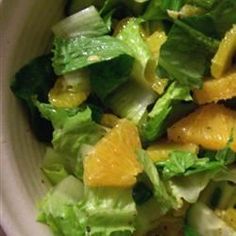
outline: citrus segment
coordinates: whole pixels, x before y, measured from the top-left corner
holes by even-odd
[[[106,127],[111,128],[112,128],[119,122],[119,118],[113,114],[109,113],[106,113],[102,115],[100,123],[102,123],[100,124]]]
[[[142,169],[136,158],[136,151],[141,148],[141,145],[137,128],[133,123],[125,119],[123,119],[103,138],[97,143],[92,151],[87,156],[84,161],[84,183],[89,186],[94,187],[108,186],[111,187],[128,187],[133,185],[136,181],[136,177],[142,170]]]
[[[230,98],[236,97],[236,69],[234,69],[234,70],[225,75],[218,79],[211,79],[204,82],[202,89],[198,90],[194,90],[194,91],[193,95],[198,104],[202,104],[214,102],[221,100],[232,99]]]
[[[152,145],[147,148],[147,152],[152,160],[155,162],[164,161],[168,159],[169,155],[172,151],[188,151],[194,153],[198,153],[199,149],[197,145],[192,143],[182,144],[171,142],[165,141],[161,141]]]
[[[214,150],[222,149],[226,146],[232,134],[234,139],[232,145],[232,149],[236,152],[236,112],[224,107],[223,105],[214,104],[210,104],[199,108],[195,111],[186,117],[177,122],[173,126],[168,129],[168,138],[173,141],[183,143],[194,143],[200,145],[204,148]]]
[[[72,108],[77,107],[84,102],[87,98],[90,92],[89,88],[80,86],[76,86],[68,84],[64,77],[58,78],[54,86],[49,92],[49,101],[52,105],[56,107],[67,108]]]

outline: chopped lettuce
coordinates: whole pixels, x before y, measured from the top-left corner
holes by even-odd
[[[122,41],[132,50],[132,54],[133,56],[136,60],[134,64],[133,73],[132,73],[134,78],[141,82],[145,83],[145,81],[144,74],[147,63],[151,56],[151,53],[148,46],[144,40],[141,34],[141,31],[140,24],[143,21],[137,18],[130,18],[124,25],[118,33],[116,37]]]
[[[167,1],[159,0],[151,0],[148,5],[142,17],[146,20],[164,20],[169,18],[167,12],[167,10],[173,10],[178,11],[183,5],[185,1],[183,0],[165,0]]]
[[[235,162],[236,162],[236,154],[230,147],[233,140],[231,137],[227,145],[227,147],[223,149],[218,151],[216,154],[215,159],[222,163],[222,164],[227,165],[231,164]]]
[[[125,54],[131,55],[130,48],[129,50],[128,46],[118,39],[110,36],[100,36],[92,38],[82,37],[78,37],[66,39],[62,38],[55,38],[54,42],[54,46],[53,53],[54,51],[53,64],[54,70],[57,75],[61,75],[87,66],[96,63],[104,61],[110,60],[119,56]]]
[[[107,13],[113,11],[116,13],[118,19],[119,18],[120,14],[123,18],[128,17],[131,15],[135,15],[134,16],[142,14],[143,10],[145,9],[146,3],[146,2],[150,0],[105,0],[104,3],[105,4],[101,7],[100,14],[103,16],[107,14]]]
[[[205,9],[210,10],[216,2],[218,0],[187,0],[186,2],[189,4],[191,4]]]
[[[95,235],[108,236],[112,235],[127,236],[131,236],[135,229],[134,226],[137,213],[134,201],[133,202],[131,191],[130,189],[120,188],[93,188],[89,189],[86,189],[85,197],[83,201],[79,203],[79,207],[81,212],[82,212],[81,216],[80,221],[82,221],[85,229],[90,236]]]
[[[236,168],[234,167],[230,168],[226,170],[223,170],[217,174],[214,178],[215,181],[224,181],[226,180],[235,184],[236,184]]]
[[[42,201],[40,202],[39,209],[38,221],[45,223],[50,226],[50,227],[56,236],[81,236],[85,235],[81,224],[78,219],[77,210],[76,204],[83,198],[83,184],[79,180],[72,176],[69,176],[66,178],[55,187],[49,191]]]
[[[93,5],[94,6],[97,8],[100,8],[103,4],[104,0],[88,0],[84,1],[78,0],[67,0],[66,2],[65,9],[65,13],[67,16],[70,15],[75,14],[75,13],[84,9],[88,7]]]
[[[176,199],[178,203],[178,206],[181,207],[183,203],[183,199],[188,202],[191,203],[195,203],[198,199],[200,194],[206,187],[212,178],[216,175],[217,171],[204,171],[206,172],[197,173],[193,175],[187,176],[182,176],[176,177],[169,181],[168,183],[173,195]]]
[[[141,236],[145,235],[152,230],[157,228],[160,223],[160,219],[163,215],[164,214],[160,211],[160,207],[159,202],[157,202],[155,198],[151,198],[151,199],[144,203],[145,204],[139,205],[137,207],[137,213],[138,211],[137,219],[135,235],[137,236]]]
[[[236,203],[236,197],[235,199],[236,193],[236,189],[235,182],[228,181],[230,180],[230,176],[229,179],[227,178],[222,181],[216,181],[215,177],[213,180],[202,193],[199,200],[203,202],[208,205],[211,209],[223,209],[234,208]]]
[[[53,85],[55,77],[51,63],[51,54],[47,55],[44,55],[36,58],[22,68],[16,73],[15,78],[11,82],[11,89],[15,96],[20,99],[27,108],[29,113],[29,117],[32,128],[37,138],[41,141],[45,141],[49,142],[51,140],[52,128],[50,122],[40,116],[40,115],[32,100],[32,96],[37,96],[40,102],[47,102],[48,98],[48,93],[50,89]]]
[[[141,136],[144,141],[149,141],[147,142],[153,141],[159,137],[163,134],[163,130],[165,130],[165,122],[171,112],[173,108],[174,102],[180,100],[186,101],[190,101],[191,100],[190,91],[188,88],[179,84],[174,82],[170,85],[165,93],[162,97],[158,99],[151,111],[152,112],[149,112],[146,118],[142,123],[141,126]]]
[[[219,42],[215,39],[207,36],[187,23],[183,21],[177,20],[174,24],[170,31],[168,35],[167,41],[161,47],[158,67],[166,72],[168,76],[174,80],[176,80],[183,85],[188,86],[191,88],[198,88],[202,86],[202,78],[206,73],[209,68],[211,59],[214,55],[218,47]],[[192,59],[194,54],[194,60]]]
[[[61,182],[48,192],[48,193],[39,206],[40,214],[39,212],[38,221],[48,224],[57,236],[82,236],[87,235],[96,236],[94,235],[109,236],[115,235],[124,236],[131,236],[134,231],[135,220],[137,213],[134,201],[133,201],[130,189],[110,188],[104,188],[84,189],[84,185],[79,180],[72,176],[69,176]]]
[[[217,1],[217,3],[213,9],[209,14],[213,19],[215,26],[215,27],[217,31],[221,37],[222,38],[225,34],[232,26],[232,25],[236,23],[236,13],[235,15],[236,9],[236,1],[234,0],[225,0],[221,1]]]
[[[90,37],[94,37],[103,35],[107,33],[108,33],[108,29],[105,23],[94,6],[91,6],[83,10],[66,18],[65,18],[52,27],[52,30],[57,37],[63,37],[67,38],[80,36]]]
[[[196,172],[190,175],[186,176],[177,176],[168,181],[168,183],[173,195],[175,196],[181,207],[182,203],[182,199],[190,203],[195,203],[199,199],[200,193],[204,190],[203,194],[201,196],[201,200],[205,202],[210,202],[213,196],[215,202],[215,197],[213,193],[214,189],[216,189],[220,186],[217,182],[221,183],[225,183],[229,182],[236,183],[236,175],[235,168],[230,169],[222,168],[215,168],[213,169],[209,169],[198,173]],[[232,203],[231,205],[233,206],[235,202],[234,194],[232,193],[231,188],[228,188],[223,190],[227,196],[223,199],[227,199],[228,204]],[[233,190],[235,193],[235,188]]]
[[[69,175],[66,169],[66,165],[65,161],[64,156],[54,150],[53,148],[49,147],[48,147],[45,154],[42,166],[42,170],[51,183],[51,184],[55,185],[57,184]]]
[[[167,189],[164,183],[160,178],[159,174],[154,164],[147,154],[144,150],[139,150],[137,154],[137,158],[139,162],[140,162],[144,169],[144,171],[148,177],[153,186],[153,191],[154,197],[158,203],[160,208],[160,213],[164,214],[175,205],[175,200],[167,191]]]
[[[170,179],[174,176],[184,175],[185,176],[205,171],[216,170],[222,169],[225,165],[219,161],[215,160],[211,160],[207,157],[203,158],[198,158],[198,156],[194,153],[183,151],[174,151],[169,154],[169,159],[163,162],[157,164],[162,170],[163,177],[166,179]]]
[[[215,213],[204,204],[200,202],[199,202],[190,207],[187,217],[187,221],[188,223],[198,234],[204,236],[202,235],[214,236],[216,235],[235,236],[236,234],[235,230],[229,226],[222,220],[214,214]]]
[[[64,156],[66,165],[69,172],[75,174],[80,177],[82,177],[82,158],[80,151],[83,144],[91,145],[95,144],[105,133],[105,129],[94,122],[91,117],[91,111],[88,107],[84,109],[80,108],[70,109],[56,108],[51,105],[37,102],[37,106],[40,111],[44,117],[52,122],[54,128],[52,144],[55,151],[59,153]]]
[[[148,88],[137,82],[132,80],[130,80],[122,86],[117,90],[110,96],[109,96],[107,100],[107,104],[115,114],[122,118],[126,118],[133,121],[137,125],[141,120],[146,112],[148,106],[154,102],[157,96],[154,91],[152,91]]]
[[[133,58],[127,55],[122,55],[110,61],[106,61],[92,65],[90,67],[90,78],[92,89],[101,100],[103,101],[113,92],[119,87],[123,84],[128,81],[132,69],[133,63]]]

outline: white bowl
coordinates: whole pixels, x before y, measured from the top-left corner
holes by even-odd
[[[62,17],[64,0],[0,0],[0,72],[1,104],[0,108],[1,120],[1,137],[0,141],[1,145],[0,149],[1,153],[1,168],[0,172],[1,178],[0,220],[1,226],[8,236],[46,236],[51,235],[46,226],[36,222],[36,217],[37,213],[36,204],[46,191],[47,187],[43,180],[42,174],[40,171],[40,166],[44,150],[44,146],[36,141],[30,130],[28,122],[23,110],[20,104],[11,92],[9,88],[10,81],[17,70],[31,59],[43,53],[47,50],[51,35],[50,27]]]

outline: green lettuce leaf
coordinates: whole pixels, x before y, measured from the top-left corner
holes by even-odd
[[[132,50],[132,54],[136,61],[135,61],[133,70],[132,74],[134,78],[141,82],[145,83],[145,81],[144,74],[147,63],[151,56],[151,53],[141,34],[141,30],[140,25],[142,22],[142,20],[137,18],[132,18],[128,20],[128,21],[120,31],[117,35],[116,37],[122,41]]]
[[[40,203],[39,206],[39,214],[37,220],[48,225],[56,236],[84,236],[83,228],[81,224],[78,219],[76,204],[83,198],[83,184],[79,180],[72,176],[69,176],[66,178],[52,189],[51,189]]]
[[[95,64],[90,66],[90,77],[91,85],[92,89],[100,99],[104,101],[107,97],[108,96],[128,80],[133,66],[133,58],[127,55],[122,55],[110,61],[107,61]]]
[[[235,197],[236,195],[235,178],[234,181],[229,181],[234,177],[229,175],[231,174],[229,171],[227,178],[222,178],[221,182],[214,177],[210,184],[207,187],[203,192],[200,197],[199,201],[203,202],[208,205],[211,209],[223,209],[234,208],[234,207],[236,203],[236,199]],[[218,173],[221,174],[221,172]]]
[[[37,106],[40,111],[44,117],[52,122],[54,128],[52,144],[55,151],[59,153],[64,156],[66,165],[66,169],[71,173],[75,173],[78,177],[82,177],[82,158],[81,147],[84,145],[94,145],[99,139],[103,137],[106,132],[104,128],[94,122],[91,117],[91,111],[88,107],[84,109],[80,108],[70,109],[56,108],[51,105],[37,102]]]
[[[223,1],[218,1],[217,3],[209,14],[213,19],[214,21],[215,27],[221,38],[224,36],[227,31],[231,29],[232,25],[236,23],[236,13],[235,15],[236,8],[236,4],[235,0],[221,0]]]
[[[157,164],[160,168],[162,172],[162,174],[165,179],[169,179],[175,176],[183,175],[186,176],[200,172],[221,169],[224,167],[224,164],[219,161],[215,160],[211,160],[207,157],[203,158],[198,158],[198,156],[194,153],[183,151],[174,151],[169,154],[169,159],[164,162],[158,163]]]
[[[145,86],[133,80],[129,80],[128,82],[121,86],[121,87],[108,97],[106,102],[108,107],[110,107],[113,112],[120,117],[125,118],[132,120],[135,124],[139,124],[139,123],[145,114],[149,105],[153,103],[156,99],[157,96],[156,93]]]
[[[154,164],[147,154],[144,150],[139,150],[137,154],[137,158],[139,162],[140,162],[144,169],[144,171],[148,177],[153,186],[153,194],[160,207],[160,210],[161,214],[164,214],[175,205],[175,201],[173,197],[169,194],[165,185],[160,178],[159,174]]]
[[[51,190],[48,193],[40,203],[39,210],[38,221],[45,223],[50,226],[55,235],[60,236],[82,236],[86,235],[97,236],[131,236],[134,231],[135,220],[137,214],[134,201],[133,201],[130,189],[110,188],[104,188],[84,189],[84,185],[79,180],[72,176],[68,176]]]
[[[63,37],[68,38],[80,36],[90,37],[94,37],[103,35],[107,33],[108,33],[108,29],[105,23],[94,6],[89,6],[91,7],[86,8],[81,11],[77,12],[77,13],[65,18],[52,27],[52,30],[57,37]]]
[[[92,64],[104,61],[110,60],[124,54],[130,55],[130,49],[120,40],[116,38],[109,36],[101,36],[93,38],[82,37],[78,37],[66,39],[60,38],[55,38],[54,43],[54,48],[53,50],[54,54],[53,61],[53,66],[56,74],[60,75],[82,68]]]
[[[236,169],[233,165],[232,169],[230,166],[230,168],[226,170],[224,169],[217,174],[216,175],[214,178],[214,181],[228,181],[236,184]]]
[[[145,8],[146,4],[149,0],[105,0],[103,5],[100,10],[100,14],[103,16],[107,14],[109,12],[114,11],[116,17],[118,18],[122,17],[123,18],[133,16],[137,16],[141,15]]]
[[[152,112],[149,112],[146,118],[141,125],[141,136],[144,141],[149,141],[147,142],[153,141],[162,135],[164,130],[166,129],[165,124],[165,122],[171,112],[173,108],[174,102],[180,100],[186,101],[190,101],[191,99],[190,92],[188,88],[179,84],[174,82],[170,85],[165,93],[162,97],[158,99],[151,111]]]
[[[171,10],[178,11],[184,5],[185,1],[186,0],[164,0],[166,1],[160,0],[151,0],[148,5],[142,17],[143,18],[146,20],[161,20],[168,19],[169,17],[167,13],[167,10]]]
[[[215,159],[222,163],[222,164],[227,165],[231,164],[235,162],[236,162],[236,154],[230,147],[233,140],[232,138],[231,138],[228,143],[226,148],[223,149],[218,151],[216,154]]]
[[[188,169],[194,165],[197,158],[197,156],[193,153],[181,151],[172,151],[170,155],[168,160],[163,163],[163,177],[167,179],[177,175],[181,175],[185,173],[187,169]]]
[[[104,3],[104,0],[88,0],[84,1],[78,0],[66,0],[65,11],[65,15],[69,16],[88,7],[92,5],[96,7],[98,9],[100,9]]]
[[[48,98],[48,93],[50,89],[54,83],[55,75],[51,63],[51,54],[48,55],[45,55],[38,57],[33,60],[28,64],[21,68],[16,74],[10,85],[11,89],[15,96],[21,100],[27,109],[29,114],[30,123],[35,135],[40,141],[44,141],[48,142],[51,140],[52,128],[50,122],[40,116],[40,114],[34,104],[32,100],[32,96],[37,96],[40,102],[47,102]]]
[[[79,203],[79,207],[81,212],[81,216],[80,221],[82,221],[85,229],[91,235],[99,235],[104,236],[117,235],[124,236],[129,235],[131,236],[134,231],[134,226],[137,213],[136,211],[135,204],[132,197],[131,189],[117,188],[91,188],[86,190],[84,200]]]
[[[187,219],[188,224],[200,235],[216,235],[220,233],[222,235],[228,235],[235,236],[236,234],[235,230],[229,226],[222,220],[214,214],[215,213],[204,204],[200,202],[198,202],[192,206],[188,212]]]
[[[208,10],[212,9],[213,5],[218,1],[216,0],[187,0],[186,3],[189,4],[197,6]]]
[[[211,179],[215,176],[218,171],[219,170],[210,170],[212,171],[208,171],[202,172],[187,176],[179,176],[172,179],[168,181],[169,188],[171,189],[172,194],[176,199],[178,203],[178,206],[181,207],[183,203],[183,199],[188,202],[191,203],[195,203],[198,199],[200,195],[200,194],[206,187],[209,183]]]
[[[163,217],[163,213],[160,209],[160,205],[159,204],[154,197],[149,200],[142,205],[138,205],[137,208],[138,213],[136,227],[135,235],[139,236],[148,235],[146,234],[151,232],[150,231],[154,230],[159,226],[160,218]]]
[[[57,184],[69,175],[67,170],[66,165],[65,159],[63,155],[57,152],[52,148],[51,147],[47,147],[42,166],[42,170],[53,186]]]
[[[212,59],[218,47],[219,43],[216,39],[207,36],[198,30],[186,23],[186,21],[176,20],[168,35],[167,41],[161,46],[158,68],[164,70],[168,77],[178,81],[182,84],[191,88],[198,88],[202,86],[202,78],[208,70]],[[194,61],[192,56],[194,55]]]

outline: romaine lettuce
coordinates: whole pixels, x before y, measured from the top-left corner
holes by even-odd
[[[91,85],[92,89],[101,100],[104,101],[111,93],[116,91],[116,89],[129,80],[130,75],[133,65],[133,58],[127,55],[122,55],[110,61],[106,61],[92,65],[90,67],[90,77]]]
[[[119,56],[125,54],[131,55],[131,52],[127,45],[120,40],[116,38],[109,36],[101,36],[92,38],[82,37],[78,37],[66,39],[60,38],[54,38],[54,47],[53,51],[54,53],[53,62],[53,66],[56,74],[59,75],[74,71],[92,64],[104,61],[110,60]]]
[[[151,182],[153,186],[153,191],[154,197],[158,203],[160,209],[160,213],[164,215],[167,211],[174,207],[175,207],[176,203],[174,197],[169,194],[166,187],[164,183],[161,179],[157,170],[154,164],[147,154],[144,150],[139,150],[137,154],[137,158],[143,167],[146,174]]]
[[[135,229],[135,221],[137,213],[136,209],[135,204],[132,198],[131,189],[119,188],[88,188],[86,190],[84,200],[79,203],[80,219],[86,230],[89,235],[109,236],[113,235],[126,236],[131,236]]]
[[[198,173],[188,176],[182,176],[176,177],[169,181],[168,183],[171,190],[172,194],[176,199],[178,203],[178,206],[181,207],[183,203],[183,199],[184,200],[190,203],[195,203],[198,199],[200,195],[200,194],[206,187],[212,178],[216,175],[217,171],[205,171],[207,172]]]
[[[83,184],[79,180],[72,176],[69,176],[61,182],[55,187],[49,191],[42,201],[40,202],[39,206],[39,210],[38,221],[45,223],[50,226],[50,227],[56,236],[84,236],[83,228],[81,224],[78,219],[77,213],[77,209],[76,205],[83,197]]]
[[[80,108],[70,109],[56,108],[51,105],[42,103],[36,102],[38,108],[44,117],[52,122],[54,128],[52,144],[56,152],[60,153],[65,159],[65,168],[71,173],[73,173],[82,178],[82,158],[80,150],[83,144],[91,145],[95,144],[106,132],[104,128],[93,121],[91,117],[91,111],[88,107],[84,109]]]
[[[49,180],[53,185],[57,184],[69,175],[66,169],[66,165],[64,157],[60,153],[56,152],[53,148],[49,147],[48,147],[45,154],[42,166],[42,170]]]
[[[207,157],[203,158],[199,158],[196,154],[184,151],[174,151],[169,154],[169,159],[163,162],[157,163],[157,166],[159,166],[162,172],[162,174],[165,179],[169,179],[175,176],[183,175],[186,176],[205,171],[218,170],[223,168],[224,164],[219,161],[215,160],[211,160]]]
[[[31,125],[36,136],[40,141],[47,141],[47,142],[51,141],[52,128],[50,122],[40,116],[40,115],[32,100],[32,96],[37,96],[40,102],[48,102],[48,93],[50,89],[54,84],[55,76],[51,63],[51,54],[38,57],[33,60],[28,64],[23,67],[16,73],[15,78],[11,82],[11,89],[14,94],[18,98],[22,101],[29,112],[30,120]]]
[[[105,23],[94,6],[91,6],[81,11],[66,18],[65,18],[52,27],[52,30],[57,37],[64,37],[66,38],[82,36],[87,37],[94,37],[103,35],[107,33],[108,33],[108,29]]]
[[[151,0],[148,5],[142,17],[146,20],[162,20],[167,19],[169,18],[167,12],[167,10],[173,10],[177,11],[182,7],[185,2],[185,0]]]
[[[141,136],[144,141],[149,141],[147,142],[153,141],[162,135],[166,127],[165,126],[165,122],[171,111],[173,107],[173,103],[178,100],[189,101],[191,100],[190,91],[187,87],[174,82],[170,85],[165,93],[162,97],[158,99],[151,111],[152,112],[149,112],[146,118],[142,122],[140,130],[141,130]]]
[[[124,84],[110,96],[109,96],[107,100],[107,104],[115,114],[123,118],[126,118],[133,121],[135,124],[139,124],[147,110],[148,106],[154,102],[157,96],[154,91],[153,91],[139,83],[133,80],[129,80],[128,82]]]
[[[236,234],[235,230],[229,226],[222,220],[214,214],[215,213],[204,204],[200,202],[198,202],[191,207],[188,213],[187,220],[188,224],[195,230],[197,231],[200,236],[204,236],[206,235],[211,236],[220,235],[229,236],[227,235],[234,236],[236,235]]]
[[[161,47],[158,67],[165,71],[169,78],[176,80],[183,85],[188,86],[191,88],[198,88],[202,86],[202,78],[206,73],[210,66],[210,62],[216,51],[219,43],[216,39],[209,37],[202,33],[183,21],[177,20],[174,24],[170,31],[168,35],[167,41]],[[194,60],[192,59],[194,54]]]
[[[121,28],[116,37],[126,44],[130,49],[135,60],[134,66],[132,74],[134,79],[137,79],[139,82],[146,83],[144,74],[147,63],[151,56],[151,53],[148,46],[144,40],[141,34],[141,28],[140,24],[142,23],[142,20],[137,18],[130,18]]]

